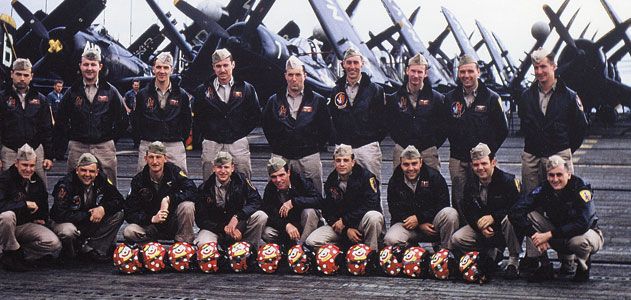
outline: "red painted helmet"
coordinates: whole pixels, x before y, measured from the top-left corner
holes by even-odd
[[[461,257],[459,264],[459,269],[462,275],[464,280],[468,282],[480,282],[482,275],[478,266],[479,252],[475,251],[467,253]]]
[[[191,267],[191,262],[195,253],[195,249],[189,243],[183,242],[176,242],[169,248],[168,255],[171,266],[174,270],[182,272],[187,270]]]
[[[420,277],[425,271],[426,266],[425,264],[427,256],[427,251],[423,248],[418,246],[414,246],[407,249],[404,254],[403,259],[403,272],[406,276],[414,278]]]
[[[325,275],[332,275],[336,273],[339,268],[337,260],[338,255],[341,253],[340,248],[333,244],[328,244],[319,248],[316,255],[316,262],[318,271],[319,271]]]
[[[365,275],[370,256],[372,249],[368,246],[364,244],[357,244],[350,247],[347,252],[346,257],[346,262],[347,268],[350,274],[357,275]]]
[[[397,276],[401,271],[403,267],[401,256],[401,249],[396,246],[385,246],[380,252],[379,258],[379,262],[380,266],[384,273],[390,276]]]
[[[164,259],[166,254],[166,250],[160,243],[156,242],[149,242],[144,245],[142,249],[143,264],[144,268],[152,272],[157,272],[162,271],[166,267]]]
[[[247,242],[243,241],[241,242],[237,242],[231,245],[228,250],[228,254],[230,263],[230,267],[232,268],[234,272],[244,272],[248,270],[248,260],[251,255],[251,249],[250,251],[251,245]]]
[[[198,265],[202,272],[209,273],[219,272],[219,263],[220,255],[218,247],[216,242],[208,242],[201,245],[197,250],[197,259]]]
[[[290,270],[297,274],[303,274],[309,271],[311,266],[311,260],[309,256],[313,254],[306,248],[299,244],[291,247],[288,252],[287,259]]]
[[[279,263],[282,257],[282,254],[279,245],[274,243],[269,243],[259,247],[258,252],[257,259],[258,265],[263,272],[268,273],[274,273],[278,269]]]
[[[448,278],[450,274],[449,269],[449,265],[450,253],[448,249],[442,249],[433,255],[432,255],[430,263],[430,268],[435,278],[443,280]]]
[[[135,247],[131,247],[124,243],[120,243],[116,248],[113,253],[113,262],[117,269],[124,273],[129,274],[136,273],[141,271],[142,265],[139,255],[139,249]]]

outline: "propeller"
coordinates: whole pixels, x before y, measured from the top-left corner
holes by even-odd
[[[577,9],[568,22],[567,27],[566,27],[568,31],[570,29],[580,10],[580,9],[581,8]],[[559,50],[562,44],[563,40],[560,38],[557,42],[552,49],[552,52],[556,54]]]
[[[31,29],[33,33],[43,40],[47,40],[50,38],[47,30],[43,24],[31,13],[29,9],[20,2],[16,0],[12,0],[12,6],[17,13]]]
[[[145,0],[164,27],[164,33],[170,41],[174,43],[181,50],[185,57],[189,60],[193,60],[194,56],[191,47],[177,30],[173,24],[169,20],[156,3],[155,0]]]
[[[174,0],[174,5],[183,13],[197,24],[203,28],[211,34],[218,36],[222,38],[227,38],[230,36],[225,29],[202,12],[185,1],[179,0]]]

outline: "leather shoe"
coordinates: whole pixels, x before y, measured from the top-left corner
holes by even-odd
[[[519,277],[519,273],[518,269],[515,265],[509,264],[504,271],[503,276],[504,279],[512,280],[514,279],[518,279]]]

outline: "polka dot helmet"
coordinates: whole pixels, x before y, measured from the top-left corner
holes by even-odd
[[[413,278],[417,278],[422,276],[426,271],[427,267],[426,263],[428,254],[424,248],[418,246],[408,247],[403,256],[403,273],[407,276]]]
[[[459,266],[459,270],[462,275],[464,280],[468,282],[478,282],[481,278],[481,273],[478,264],[479,252],[475,251],[471,251],[473,252],[468,252],[460,258]]]
[[[165,263],[166,249],[160,243],[156,242],[149,242],[144,245],[142,249],[142,253],[143,263],[144,268],[152,272],[160,272],[166,267]]]
[[[195,250],[192,245],[185,242],[176,242],[169,248],[168,255],[171,267],[176,271],[183,272],[189,270],[191,266],[191,262],[195,254]]]
[[[268,273],[274,273],[278,269],[279,263],[282,257],[282,253],[278,244],[273,243],[269,243],[259,247],[257,255],[257,261],[258,265],[263,272]]]
[[[347,252],[346,257],[346,262],[347,268],[349,273],[353,275],[365,275],[370,256],[372,249],[368,246],[364,244],[357,244],[350,247]]]
[[[318,271],[325,275],[333,275],[338,271],[339,267],[337,260],[338,255],[341,253],[340,248],[333,244],[328,244],[319,248],[316,254],[316,263]]]
[[[386,246],[380,251],[379,260],[379,264],[381,268],[384,273],[390,276],[397,276],[401,271],[403,267],[402,258],[402,251],[400,247],[394,246]]]
[[[306,248],[299,244],[291,247],[287,254],[287,259],[289,267],[291,271],[297,274],[304,274],[310,270],[311,266],[311,259],[312,253]]]
[[[198,265],[202,272],[209,273],[214,273],[219,271],[219,263],[220,255],[218,247],[216,242],[207,242],[198,247],[196,255]]]
[[[120,243],[115,249],[113,253],[113,262],[115,267],[122,272],[126,274],[130,274],[137,273],[141,271],[142,265],[139,255],[139,249],[135,247],[132,247],[124,243]]]
[[[231,245],[228,250],[228,255],[231,269],[235,272],[244,272],[248,270],[248,261],[251,255],[251,246],[248,242],[240,241],[242,242],[237,242]]]
[[[432,255],[430,263],[430,268],[435,278],[443,280],[448,278],[450,274],[449,262],[450,258],[450,253],[448,249],[442,249]]]

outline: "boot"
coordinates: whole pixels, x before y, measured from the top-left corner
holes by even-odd
[[[546,254],[545,254],[540,257],[539,266],[528,279],[529,282],[539,282],[548,281],[554,279],[554,271],[552,263],[549,260]]]
[[[584,282],[589,281],[590,277],[591,261],[591,255],[589,256],[586,263],[587,265],[587,269],[583,269],[583,267],[579,265],[576,269],[575,275],[572,279],[573,282]]]
[[[2,262],[2,266],[5,270],[13,272],[21,272],[32,271],[33,269],[24,258],[24,255],[20,248],[17,250],[10,250],[4,251],[1,261]]]

